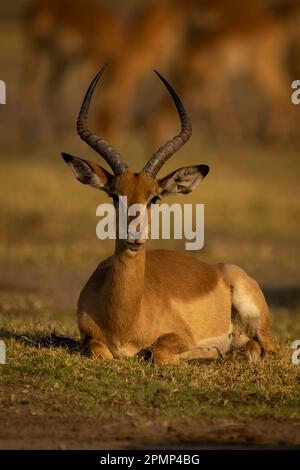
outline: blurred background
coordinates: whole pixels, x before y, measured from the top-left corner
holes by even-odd
[[[252,0],[248,2],[229,0],[126,0],[16,0],[0,2],[0,77],[7,85],[7,104],[0,106],[1,177],[0,206],[0,307],[3,315],[49,311],[52,317],[62,311],[73,311],[80,288],[100,260],[112,253],[113,243],[96,239],[96,206],[107,200],[106,195],[78,184],[59,155],[64,151],[105,164],[76,134],[75,123],[82,98],[91,79],[106,61],[109,66],[94,95],[89,122],[90,128],[116,146],[135,172],[139,170],[149,156],[178,130],[178,118],[169,96],[153,72],[156,67],[177,90],[193,122],[193,137],[163,168],[161,176],[181,166],[196,163],[210,164],[211,172],[195,192],[181,199],[169,198],[167,202],[205,203],[205,248],[193,255],[210,262],[228,261],[239,264],[260,281],[273,308],[290,311],[298,309],[300,296],[299,195],[300,107],[291,103],[291,82],[300,78],[300,2],[296,0]],[[184,249],[184,240],[149,242],[149,247]]]

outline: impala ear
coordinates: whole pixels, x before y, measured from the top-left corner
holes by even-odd
[[[92,162],[64,153],[61,154],[65,161],[71,168],[75,176],[81,183],[90,185],[95,188],[100,189],[107,191],[110,183],[113,178],[113,176],[110,172],[98,165]]]
[[[181,168],[163,178],[158,180],[159,194],[162,196],[178,194],[185,194],[190,192],[194,190],[198,185],[203,178],[208,174],[209,170],[209,166],[205,165],[197,165],[195,166],[190,166]]]

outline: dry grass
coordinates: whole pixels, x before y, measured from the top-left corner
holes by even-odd
[[[2,385],[0,395],[1,404],[12,411],[19,412],[25,408],[35,415],[54,414],[108,417],[133,417],[137,422],[173,420],[180,418],[187,422],[197,422],[201,416],[220,417],[241,417],[246,415],[267,416],[278,418],[300,418],[300,368],[291,363],[290,339],[300,336],[300,314],[294,313],[292,320],[289,315],[277,313],[273,329],[280,335],[281,348],[278,356],[265,358],[260,365],[252,365],[246,362],[241,353],[234,353],[222,359],[206,362],[184,363],[179,366],[156,366],[142,358],[126,359],[103,362],[87,358],[78,350],[77,335],[69,315],[61,315],[48,324],[43,321],[28,324],[21,318],[3,322],[0,334],[7,344],[7,365],[1,369],[0,381]]]

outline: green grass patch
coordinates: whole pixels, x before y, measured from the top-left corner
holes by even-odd
[[[7,364],[1,367],[0,381],[1,385],[0,398],[1,405],[16,411],[26,408],[33,414],[42,415],[46,414],[77,415],[118,418],[123,417],[132,417],[139,422],[150,420],[159,421],[181,419],[188,422],[196,422],[202,416],[216,417],[267,416],[279,418],[300,418],[300,367],[292,364],[290,343],[300,331],[300,313],[289,315],[278,311],[274,317],[273,329],[280,341],[280,351],[276,357],[266,357],[258,366],[247,363],[241,352],[231,354],[220,360],[184,363],[178,366],[157,366],[142,358],[123,359],[104,362],[88,358],[79,350],[77,331],[69,316],[59,315],[61,320],[50,323],[32,322],[24,326],[24,320],[18,319],[3,322],[0,334],[7,344]]]

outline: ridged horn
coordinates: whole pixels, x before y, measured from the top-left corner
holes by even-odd
[[[83,100],[77,121],[77,130],[80,137],[83,140],[106,160],[113,171],[115,175],[119,175],[128,170],[128,167],[118,152],[107,142],[90,131],[87,124],[89,108],[92,96],[95,88],[106,67],[105,64],[97,74],[90,84]]]
[[[148,172],[154,179],[157,174],[166,161],[185,144],[190,137],[192,133],[192,126],[184,107],[181,101],[172,86],[168,83],[166,79],[161,76],[159,72],[155,70],[155,72],[168,90],[174,102],[178,112],[181,124],[181,130],[179,134],[175,136],[170,140],[163,145],[153,154],[144,167],[144,171]]]

